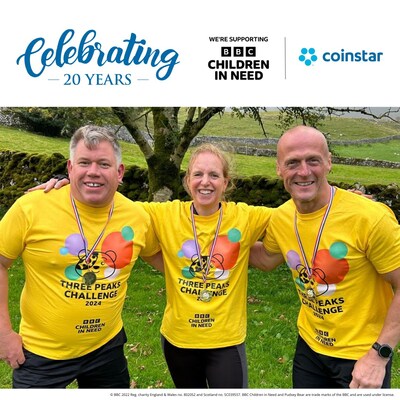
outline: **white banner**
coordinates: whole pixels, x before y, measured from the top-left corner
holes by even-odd
[[[12,0],[2,3],[0,31],[1,45],[0,106],[228,106],[398,106],[400,102],[400,86],[397,69],[400,64],[399,37],[399,3],[393,0],[367,1],[350,0],[330,2],[318,0],[288,1],[249,0],[245,2],[233,0],[205,0],[190,3],[176,0],[156,1],[141,1],[114,0],[106,3],[90,0],[61,2]]]

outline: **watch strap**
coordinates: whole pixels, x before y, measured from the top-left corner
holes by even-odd
[[[392,357],[393,355],[393,350],[391,346],[387,344],[382,344],[382,345],[377,342],[375,342],[372,346],[373,349],[375,349],[380,357],[388,359]]]

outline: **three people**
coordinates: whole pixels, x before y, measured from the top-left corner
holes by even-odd
[[[231,183],[229,163],[223,153],[211,145],[203,145],[192,154],[184,182],[192,201],[184,202],[177,200],[165,203],[141,203],[150,218],[162,250],[167,296],[167,303],[161,328],[163,350],[173,380],[177,388],[247,388],[247,365],[245,353],[247,273],[250,251],[250,264],[265,270],[273,269],[285,259],[291,270],[301,305],[298,322],[299,336],[293,367],[293,387],[299,388],[390,387],[390,369],[393,350],[400,338],[400,320],[398,316],[400,273],[400,230],[392,211],[386,206],[328,185],[327,175],[331,168],[331,158],[324,135],[313,128],[301,126],[284,133],[278,144],[277,171],[292,199],[276,210],[227,202],[224,197]],[[263,236],[265,241],[256,243]]]

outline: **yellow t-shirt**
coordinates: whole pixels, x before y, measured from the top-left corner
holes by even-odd
[[[150,213],[156,234],[160,242],[164,258],[167,302],[160,332],[175,346],[185,348],[219,348],[239,344],[245,341],[247,322],[247,303],[248,263],[250,246],[262,236],[268,223],[272,210],[264,207],[255,207],[240,203],[222,203],[222,221],[212,257],[209,271],[207,275],[207,264],[219,217],[219,212],[209,216],[195,215],[195,225],[202,258],[200,263],[195,244],[190,209],[191,202],[172,201],[165,203],[145,203],[146,210]],[[207,290],[211,301],[201,301],[202,290]]]
[[[312,349],[321,354],[348,359],[358,359],[369,350],[381,331],[393,294],[391,286],[380,276],[400,267],[400,227],[392,211],[384,205],[337,188],[331,209],[326,222],[310,276],[302,256],[299,243],[296,237],[294,226],[295,205],[291,199],[276,210],[270,222],[264,242],[266,249],[272,252],[283,254],[291,271],[301,305],[298,321],[299,333]],[[318,231],[326,208],[310,214],[298,214],[297,224],[299,236],[310,266]]]
[[[76,202],[79,215],[88,244],[86,248],[91,249],[105,226],[104,234],[88,262],[85,261],[83,240],[72,208],[69,186],[46,194],[41,191],[29,193],[17,200],[0,222],[0,254],[12,260],[22,255],[26,278],[21,297],[21,317],[20,331],[24,347],[34,353],[52,359],[70,359],[84,355],[102,346],[118,333],[123,325],[121,314],[127,288],[127,282],[132,268],[139,254],[151,255],[159,251],[159,245],[153,231],[149,217],[140,204],[135,203],[116,192],[114,202],[114,210],[111,218],[107,224],[110,207],[92,208]]]

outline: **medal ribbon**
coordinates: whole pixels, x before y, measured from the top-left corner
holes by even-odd
[[[102,231],[95,242],[92,248],[88,251],[88,242],[84,234],[83,228],[79,215],[75,202],[71,193],[71,196],[70,196],[73,209],[75,216],[80,232],[84,245],[84,249],[86,257],[85,261],[88,263],[90,259],[90,258],[104,234],[107,226],[112,216],[114,208],[114,203],[112,203],[108,214],[108,218],[106,223]]]
[[[203,281],[205,282],[210,268],[211,262],[215,247],[222,220],[222,207],[221,205],[219,212],[219,216],[216,229],[215,234],[212,245],[210,251],[209,256],[207,260],[207,264],[205,273],[203,273]],[[192,202],[191,207],[191,220],[195,243],[197,254],[199,258],[200,265],[202,265],[202,259],[195,225],[194,212],[194,207]]]
[[[319,245],[321,239],[325,224],[332,206],[335,189],[332,185],[331,188],[329,201],[323,217],[320,225],[315,243],[312,257],[311,262],[311,268],[308,263],[297,226],[297,210],[295,211],[294,226],[296,236],[298,243],[305,265],[307,271],[308,277],[312,277],[312,268],[315,260]]]

